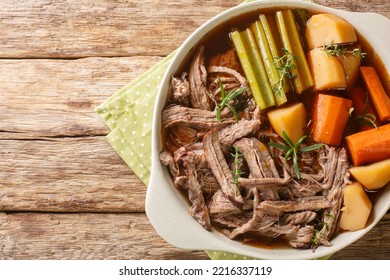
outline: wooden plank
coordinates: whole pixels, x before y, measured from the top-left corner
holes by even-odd
[[[175,248],[161,239],[150,224],[145,214],[60,214],[38,213],[0,213],[0,259],[207,259],[207,255],[202,251],[187,251]],[[357,242],[335,254],[332,259],[390,259],[389,249],[390,243],[390,214],[387,214],[381,222],[369,233]]]
[[[102,1],[86,0],[62,0],[58,1],[38,0],[19,1],[9,0],[1,0],[0,5],[0,57],[58,57],[103,56],[162,55],[167,55],[181,44],[195,29],[208,19],[222,11],[241,2],[240,0],[226,1],[222,0],[210,1],[195,0],[190,2],[149,0],[143,1],[106,0]]]
[[[146,188],[142,183],[123,162],[110,146],[104,137],[87,137],[83,138],[54,138],[43,140],[26,141],[20,140],[0,140],[0,211],[42,211],[65,212],[144,212],[144,204]]]
[[[5,59],[0,61],[0,138],[21,138],[49,136],[65,136],[106,135],[110,131],[94,111],[95,107],[163,58],[159,57],[136,57],[129,58],[88,58],[73,60],[56,60],[50,59],[18,60]]]
[[[165,56],[176,48],[198,27],[212,17],[221,12],[242,2],[238,0],[227,1],[223,0],[208,1],[196,0],[187,1],[171,0],[167,1],[151,0],[140,1],[110,0],[99,1],[89,0],[27,0],[23,1],[7,0],[1,0],[0,5],[0,57],[7,58],[20,58],[33,57],[37,58],[54,57],[116,56],[151,55]],[[349,1],[341,0],[316,0],[317,3],[332,7],[355,11],[371,11],[390,17],[390,8],[388,0]]]
[[[151,226],[145,214],[64,214],[14,213],[8,214],[0,212],[0,259],[205,259],[207,255],[203,252],[190,252],[174,248],[161,239]]]

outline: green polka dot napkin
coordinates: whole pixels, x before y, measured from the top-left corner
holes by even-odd
[[[105,122],[111,131],[107,136],[107,140],[124,161],[142,181],[146,186],[149,181],[151,165],[151,141],[152,119],[153,110],[156,97],[161,80],[169,64],[175,53],[173,52],[151,68],[124,87],[96,108],[96,112]],[[228,259],[254,259],[249,257],[224,252],[210,251],[206,251],[211,259],[227,260]],[[251,2],[255,0],[248,0],[244,2]]]

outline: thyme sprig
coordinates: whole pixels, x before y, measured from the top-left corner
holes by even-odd
[[[233,178],[233,182],[237,187],[239,184],[239,179],[244,172],[241,171],[239,167],[240,163],[240,158],[241,160],[242,155],[239,150],[238,146],[234,146],[235,150],[234,154],[231,155],[234,157],[234,169],[232,172]]]
[[[231,90],[230,91],[226,93],[225,89],[221,80],[218,77],[218,82],[220,87],[221,97],[221,101],[218,105],[217,103],[216,112],[216,118],[219,124],[221,121],[221,112],[224,107],[228,107],[233,114],[235,118],[236,124],[238,121],[238,115],[236,110],[230,102],[233,101],[244,92],[246,91],[246,87],[242,87]]]
[[[367,53],[362,52],[359,48],[356,48],[352,50],[349,50],[345,47],[332,43],[328,45],[327,46],[324,42],[322,49],[328,56],[333,56],[337,57],[341,55],[345,59],[347,54],[351,54],[354,58],[359,57],[360,59],[364,59],[366,57]]]
[[[273,91],[276,93],[280,94],[284,85],[284,82],[286,77],[291,79],[294,77],[292,73],[292,70],[296,68],[294,61],[296,60],[296,56],[290,52],[286,49],[282,48],[285,54],[281,57],[275,57],[274,59],[274,63],[275,67],[279,72],[280,76],[278,81],[273,85]]]
[[[290,138],[285,131],[282,132],[283,138],[284,140],[287,145],[279,143],[271,142],[270,141],[269,145],[285,152],[285,159],[289,161],[292,157],[295,172],[298,179],[300,179],[300,173],[298,163],[298,154],[300,154],[312,151],[320,148],[324,146],[324,144],[316,144],[309,146],[308,146],[301,148],[300,147],[303,142],[307,137],[307,134],[302,137],[294,144]]]

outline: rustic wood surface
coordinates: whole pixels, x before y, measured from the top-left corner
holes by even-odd
[[[94,1],[90,0],[1,0],[0,8],[0,259],[208,259],[204,251],[186,251],[175,248],[163,241],[152,228],[145,214],[144,203],[146,188],[116,154],[104,137],[109,131],[94,111],[95,107],[122,87],[175,49],[201,24],[216,14],[241,2],[237,0],[192,1],[176,0],[159,1],[109,0]],[[362,239],[334,255],[334,259],[390,259],[390,214],[388,213],[376,227]],[[318,0],[317,3],[353,11],[371,11],[390,17],[390,4],[388,0]]]

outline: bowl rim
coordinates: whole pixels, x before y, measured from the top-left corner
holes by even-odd
[[[375,219],[363,230],[338,234],[332,241],[333,247],[320,246],[314,253],[309,249],[296,249],[292,248],[282,249],[265,249],[243,244],[235,240],[231,240],[214,229],[210,232],[203,229],[188,213],[188,204],[178,191],[173,187],[171,179],[166,169],[159,161],[159,154],[161,150],[161,111],[165,103],[171,78],[189,52],[197,45],[199,40],[214,28],[226,21],[241,14],[258,9],[279,7],[284,8],[303,8],[311,11],[331,13],[344,18],[354,26],[372,46],[386,46],[375,50],[381,58],[386,68],[390,72],[390,54],[385,51],[390,48],[390,38],[383,39],[384,30],[390,30],[382,27],[382,36],[380,30],[374,29],[378,25],[386,24],[390,27],[390,19],[375,13],[360,13],[331,8],[317,4],[300,0],[283,1],[279,0],[259,0],[242,4],[220,13],[203,24],[191,34],[177,50],[161,82],[154,108],[152,135],[152,163],[150,181],[148,185],[145,206],[148,218],[159,235],[173,246],[185,249],[212,250],[220,250],[262,259],[305,259],[322,258],[332,254],[346,247],[359,239],[374,227],[390,208],[390,185],[387,186],[384,199],[388,203],[376,210]],[[175,212],[170,211],[173,205],[177,208]]]

